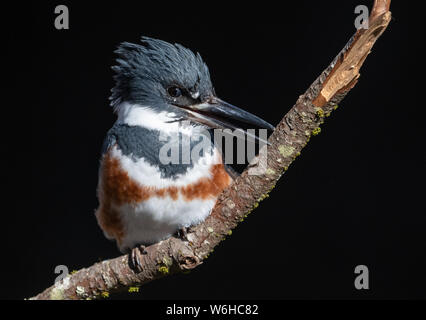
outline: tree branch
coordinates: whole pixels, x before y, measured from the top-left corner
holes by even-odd
[[[237,225],[241,221],[267,196],[278,180],[300,153],[312,135],[317,135],[320,131],[320,126],[345,96],[355,85],[360,75],[359,71],[374,44],[389,24],[391,17],[389,10],[391,0],[375,0],[369,20],[369,29],[359,29],[339,54],[298,100],[291,110],[283,118],[269,139],[270,146],[264,147],[243,173],[232,185],[221,194],[210,216],[202,223],[190,229],[185,240],[173,237],[145,248],[148,254],[139,256],[144,271],[136,274],[129,265],[129,259],[127,255],[101,262],[70,275],[31,299],[93,299],[134,286],[139,286],[167,275],[193,269],[203,262],[213,250]],[[263,174],[255,175],[252,170],[265,169]]]

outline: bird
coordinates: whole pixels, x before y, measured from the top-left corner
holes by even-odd
[[[209,133],[215,129],[241,129],[234,123],[244,123],[272,130],[273,126],[264,120],[217,97],[211,79],[208,67],[200,55],[181,45],[143,36],[138,44],[122,42],[116,50],[116,63],[113,67],[115,86],[111,89],[110,103],[117,118],[104,140],[100,162],[97,192],[99,205],[95,213],[98,223],[107,238],[115,241],[120,251],[134,254],[136,249],[145,252],[145,246],[164,240],[189,227],[200,223],[208,217],[220,193],[231,184],[237,174],[224,164],[222,152],[218,149]],[[163,161],[169,158],[174,148],[178,161]],[[185,153],[196,154],[187,161],[181,161],[184,157],[188,158]],[[200,145],[203,140],[201,152],[194,152]]]

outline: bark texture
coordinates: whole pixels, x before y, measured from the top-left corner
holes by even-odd
[[[171,238],[146,248],[147,254],[138,256],[144,269],[139,273],[135,273],[129,264],[129,257],[125,255],[117,258],[100,262],[70,275],[31,299],[41,300],[48,299],[96,299],[127,288],[141,285],[164,276],[193,269],[205,260],[219,242],[232,233],[232,229],[265,199],[278,180],[300,153],[312,136],[320,133],[320,126],[346,95],[355,85],[360,75],[359,70],[377,40],[391,21],[390,0],[375,0],[369,19],[369,29],[359,29],[339,54],[298,100],[291,110],[282,119],[269,139],[270,145],[260,151],[259,155],[233,184],[221,194],[210,216],[202,223],[190,229],[185,239]],[[252,174],[257,172],[264,172],[261,174]]]

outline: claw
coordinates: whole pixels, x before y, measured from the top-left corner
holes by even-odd
[[[140,259],[140,255],[144,255],[147,254],[146,248],[143,244],[132,249],[129,256],[129,264],[132,269],[137,273],[139,273],[143,271],[142,264]]]
[[[186,227],[182,227],[178,229],[176,233],[177,233],[177,237],[181,238],[183,240],[187,240],[187,234],[188,228]]]

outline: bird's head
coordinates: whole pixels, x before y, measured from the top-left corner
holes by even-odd
[[[264,128],[273,130],[273,126],[256,116],[221,100],[216,95],[210,77],[208,68],[199,54],[195,54],[190,50],[178,44],[171,44],[161,40],[142,37],[142,44],[122,43],[115,52],[118,56],[117,65],[113,67],[116,86],[112,89],[111,104],[120,117],[127,120],[130,124],[169,128],[184,120],[189,120],[192,125],[213,128],[227,128],[234,129],[239,128],[233,122],[242,122],[260,128]]]

